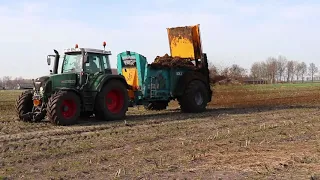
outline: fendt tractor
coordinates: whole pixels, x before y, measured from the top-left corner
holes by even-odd
[[[28,122],[38,122],[47,117],[53,124],[62,125],[68,125],[75,124],[80,117],[85,117],[94,116],[99,119],[108,120],[118,120],[124,118],[129,106],[142,105],[149,110],[161,110],[166,108],[171,100],[178,100],[182,111],[185,112],[195,113],[202,112],[206,109],[207,103],[211,101],[212,93],[209,82],[209,74],[207,58],[205,53],[202,53],[202,47],[200,37],[199,25],[192,26],[169,28],[167,29],[169,40],[171,56],[157,57],[153,64],[148,64],[145,56],[135,52],[125,51],[117,55],[117,67],[118,75],[112,74],[109,59],[111,52],[105,50],[106,42],[103,43],[104,50],[93,49],[76,47],[65,50],[61,69],[61,73],[58,74],[58,68],[60,56],[57,50],[54,50],[55,55],[48,55],[47,60],[49,66],[53,57],[54,61],[53,69],[50,75],[41,77],[33,81],[34,85],[34,89],[23,92],[18,98],[16,102],[16,108],[17,114],[20,120]]]
[[[33,81],[34,85],[33,90],[23,92],[18,98],[16,102],[16,111],[20,120],[38,122],[47,117],[53,124],[62,125],[68,125],[75,124],[80,116],[88,117],[93,114],[100,119],[116,120],[124,117],[128,109],[128,105],[129,101],[127,92],[128,86],[123,75],[112,75],[109,61],[110,51],[85,48],[79,48],[77,44],[76,47],[65,50],[60,74],[58,74],[58,68],[60,56],[57,50],[54,50],[55,54],[47,56],[48,65],[51,65],[51,58],[54,58],[53,70],[50,76],[43,76]],[[106,44],[104,41],[104,48]]]
[[[166,55],[162,57],[158,56],[153,63],[148,64],[146,57],[138,53],[128,51],[118,54],[117,59],[117,70],[119,74],[124,76],[130,88],[128,91],[130,101],[130,105],[143,105],[148,110],[162,110],[167,108],[168,104],[171,100],[178,100],[180,107],[183,112],[194,113],[202,112],[206,109],[207,103],[211,101],[212,93],[209,78],[209,71],[206,53],[202,53],[202,48],[200,34],[199,25],[181,27],[167,28],[171,56]]]

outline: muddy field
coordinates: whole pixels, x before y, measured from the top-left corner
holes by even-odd
[[[320,143],[319,139],[320,131],[320,84],[303,84],[299,85],[225,86],[217,86],[215,90],[214,99],[207,112],[200,114],[181,114],[177,108],[176,102],[172,102],[169,109],[161,112],[146,112],[142,107],[130,109],[126,121],[104,122],[92,120],[83,120],[77,125],[66,127],[53,126],[46,121],[34,124],[19,122],[14,115],[13,110],[14,98],[21,92],[17,91],[0,91],[0,177],[11,179],[160,179],[262,179],[309,179],[320,174]]]

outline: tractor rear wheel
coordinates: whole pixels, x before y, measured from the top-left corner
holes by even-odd
[[[79,119],[81,108],[80,110],[81,103],[80,99],[78,95],[71,91],[59,91],[55,93],[50,97],[50,98],[47,105],[47,114],[48,118],[51,122],[52,123],[58,125],[71,125],[77,123],[78,117]]]
[[[125,84],[118,80],[112,80],[105,84],[101,91],[98,95],[96,99],[97,99],[95,107],[95,115],[97,119],[112,120],[118,120],[124,118],[128,109],[129,103],[129,98],[127,89],[125,85]]]
[[[144,105],[144,108],[147,110],[154,110],[158,111],[166,109],[168,105],[168,102],[166,101],[160,101],[156,102],[149,102],[148,104]]]
[[[29,90],[26,90],[28,91],[23,92],[17,99],[15,103],[15,110],[17,115],[19,119],[19,120],[27,122],[32,120],[32,116],[22,116],[27,113],[32,112],[33,108],[33,101],[32,99],[33,95],[33,91]]]
[[[209,100],[207,88],[204,83],[198,80],[195,80],[190,82],[185,90],[184,94],[180,97],[178,99],[180,105],[181,111],[189,113],[197,113],[205,111],[206,109],[207,104]]]

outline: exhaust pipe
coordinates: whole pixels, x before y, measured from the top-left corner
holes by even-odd
[[[55,57],[55,59],[53,69],[53,74],[57,74],[58,72],[58,68],[60,56],[57,50],[54,49]]]

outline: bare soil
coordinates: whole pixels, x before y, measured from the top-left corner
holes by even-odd
[[[175,101],[171,103],[169,109],[164,111],[150,112],[146,111],[141,107],[131,108],[128,113],[128,117],[123,121],[104,122],[91,119],[81,120],[77,125],[66,127],[51,125],[47,120],[40,123],[26,123],[18,121],[13,112],[13,100],[19,92],[0,92],[0,177],[11,179],[149,179],[275,179],[308,179],[312,176],[316,177],[320,170],[320,148],[319,137],[320,133],[319,86],[254,88],[217,86],[215,90],[214,100],[210,104],[207,112],[199,114],[185,114],[180,112]]]

